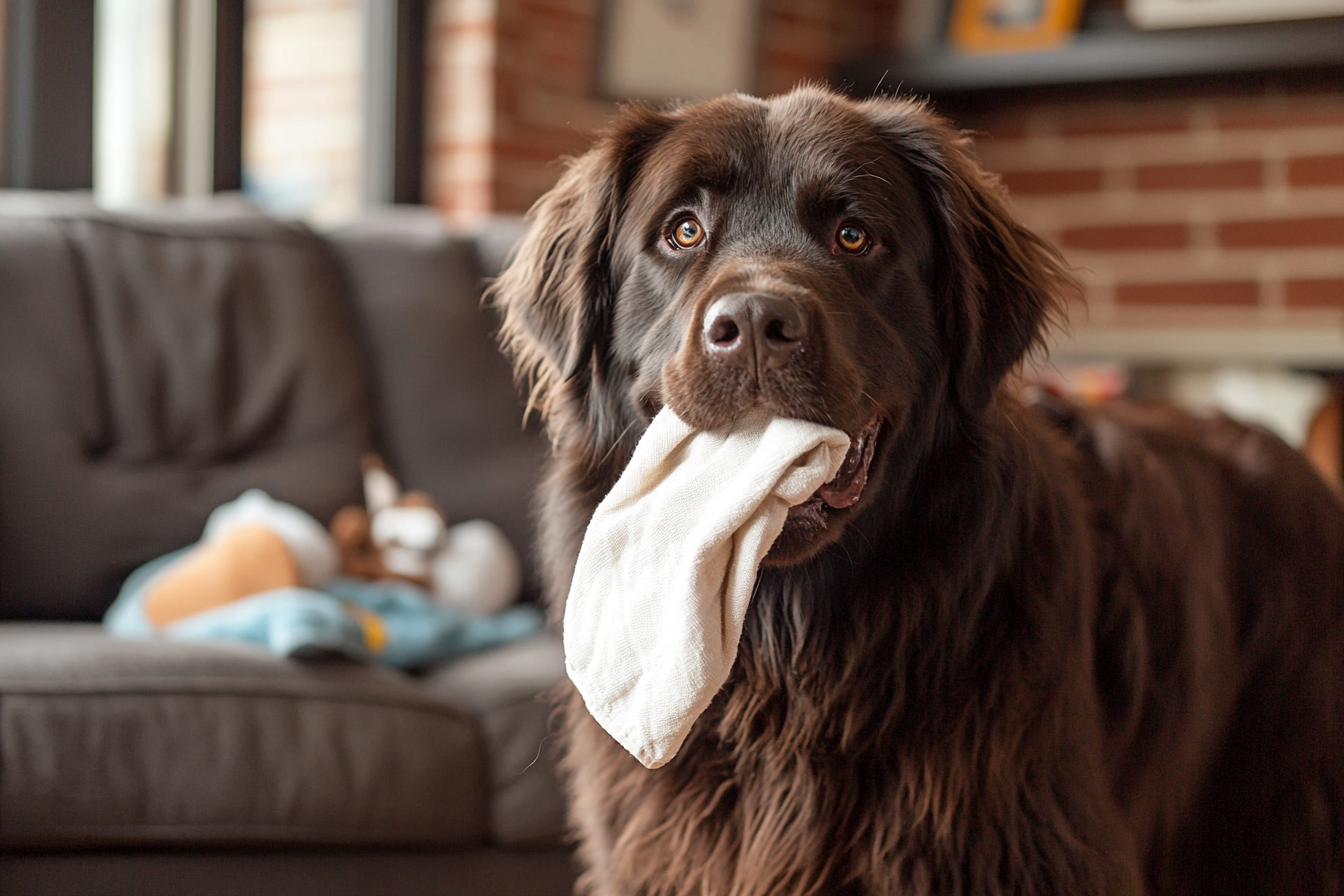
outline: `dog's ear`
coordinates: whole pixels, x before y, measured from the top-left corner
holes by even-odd
[[[546,407],[547,397],[562,383],[578,375],[604,356],[609,335],[612,298],[611,261],[613,245],[627,192],[648,149],[671,125],[671,116],[639,106],[629,108],[583,155],[570,160],[558,183],[535,204],[529,213],[531,224],[508,265],[488,290],[488,299],[502,313],[501,344],[513,360],[518,376],[530,385],[529,407]]]
[[[986,406],[1003,377],[1029,351],[1039,346],[1048,321],[1062,319],[1064,298],[1078,287],[1057,251],[1014,219],[998,179],[982,170],[972,154],[971,140],[916,101],[875,99],[862,104],[912,170],[936,232],[930,276],[933,295],[939,304],[953,362],[953,393],[964,409],[979,413]]]

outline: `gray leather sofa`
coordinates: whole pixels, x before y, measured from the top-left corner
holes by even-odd
[[[360,500],[359,459],[367,449],[379,449],[406,485],[433,493],[453,521],[484,516],[500,524],[521,547],[529,541],[528,499],[544,449],[536,432],[522,428],[522,406],[491,337],[492,315],[480,307],[480,289],[520,233],[518,221],[494,221],[475,233],[449,233],[427,212],[389,212],[325,235],[266,217],[233,200],[136,216],[101,213],[84,197],[0,192],[0,894],[27,894],[480,894],[532,896],[569,892],[573,881],[544,694],[564,675],[559,646],[552,634],[497,648],[418,675],[338,661],[284,662],[252,646],[111,640],[97,624],[125,575],[139,563],[196,540],[209,510],[256,486],[325,520],[340,506]]]

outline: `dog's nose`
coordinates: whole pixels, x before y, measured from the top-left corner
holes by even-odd
[[[808,331],[807,317],[797,303],[777,295],[758,293],[729,294],[716,300],[707,308],[703,333],[704,346],[709,355],[736,366],[753,367],[760,371],[783,367],[805,344]]]

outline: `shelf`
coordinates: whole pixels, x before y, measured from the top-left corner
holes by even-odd
[[[1284,80],[1309,83],[1344,83],[1344,17],[1277,23],[1147,32],[1124,30],[1078,34],[1072,42],[1056,50],[1024,53],[962,54],[944,49],[917,54],[885,56],[852,61],[839,67],[836,80],[854,95],[869,95],[879,87],[898,85],[902,92],[929,95],[940,101],[973,102],[1009,91],[1057,91],[1075,88],[1130,89],[1140,85],[1183,84],[1217,81],[1258,85]]]
[[[1236,327],[1176,326],[1167,327],[1105,326],[1080,327],[1072,333],[1052,332],[1050,358],[1056,362],[1088,362],[1102,360],[1118,360],[1128,364],[1185,366],[1235,363],[1288,366],[1306,369],[1344,369],[1344,332],[1336,327]]]

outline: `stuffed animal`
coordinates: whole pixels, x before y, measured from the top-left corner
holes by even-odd
[[[365,467],[371,508],[346,508],[333,523],[337,537],[305,512],[254,489],[213,511],[199,543],[147,563],[131,574],[103,621],[110,632],[119,636],[260,643],[282,658],[337,655],[407,668],[425,668],[468,652],[534,634],[544,627],[536,607],[513,604],[520,590],[521,574],[517,556],[498,528],[478,520],[449,527],[428,497],[404,493],[376,458]]]
[[[144,594],[143,613],[158,628],[258,593],[292,587],[319,588],[338,573],[340,557],[329,533],[313,518],[297,508],[274,500],[264,492],[254,489],[215,510],[208,519],[200,542],[153,583]]]
[[[340,555],[340,569],[345,575],[369,579],[399,578],[424,587],[436,601],[477,616],[497,614],[516,602],[522,589],[522,569],[518,555],[501,529],[486,520],[472,520],[450,526],[432,498],[423,492],[403,490],[377,455],[367,455],[363,463],[365,507],[347,506],[337,513],[330,528]]]
[[[366,507],[348,506],[337,512],[329,532],[302,510],[275,500],[261,490],[252,490],[212,512],[200,542],[145,593],[144,614],[157,627],[263,592],[292,586],[321,590],[337,574],[367,580],[401,579],[423,588],[434,601],[474,616],[496,615],[516,602],[522,590],[522,572],[518,555],[501,529],[482,519],[450,526],[431,498],[423,492],[404,492],[379,458],[369,454],[363,464]]]

